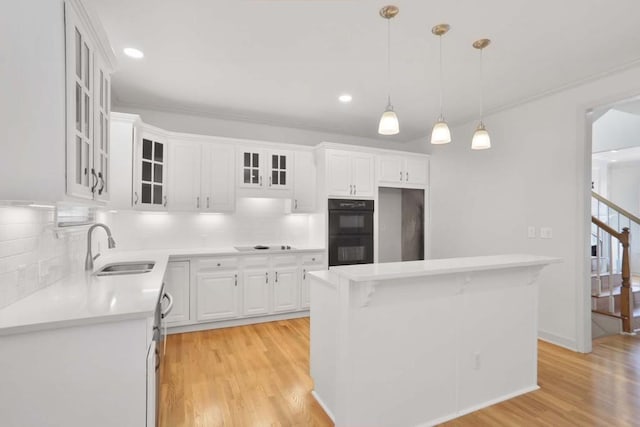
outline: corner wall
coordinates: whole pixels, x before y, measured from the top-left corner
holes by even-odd
[[[492,139],[492,149],[485,151],[471,151],[470,144],[475,122],[452,128],[453,143],[432,148],[431,172],[432,252],[433,258],[511,253],[527,253],[561,257],[565,262],[546,267],[540,276],[539,334],[541,338],[578,351],[590,351],[590,315],[588,291],[588,234],[591,144],[587,110],[637,95],[640,91],[640,65],[624,71],[490,115],[484,120]],[[539,239],[540,227],[550,227],[554,231],[551,239]],[[527,239],[527,226],[536,226],[536,239]]]

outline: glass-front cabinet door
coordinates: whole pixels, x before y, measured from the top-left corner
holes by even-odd
[[[242,166],[241,171],[242,174],[240,184],[241,187],[258,188],[263,186],[263,153],[259,151],[249,150],[242,150],[241,155]]]
[[[94,157],[93,161],[94,167],[98,180],[98,185],[94,190],[94,199],[102,201],[109,201],[110,187],[109,183],[110,175],[110,101],[110,77],[105,68],[99,60],[95,60],[95,67],[96,71],[94,81],[96,85],[95,108],[94,137]]]
[[[81,24],[74,10],[69,4],[65,4],[66,36],[66,73],[67,95],[67,193],[73,196],[91,199],[98,184],[97,174],[93,168],[93,141],[94,135],[93,122],[94,106],[93,91],[94,49],[91,40],[87,37],[88,33]]]
[[[289,188],[289,182],[290,178],[289,173],[288,158],[288,154],[278,153],[270,153],[270,164],[269,187],[274,188]]]
[[[244,188],[250,188],[267,191],[271,190],[288,189],[292,188],[291,184],[292,162],[293,157],[291,151],[281,150],[276,151],[274,150],[252,149],[248,148],[239,150],[240,170],[239,187]]]
[[[162,136],[144,132],[141,132],[141,139],[137,142],[136,153],[136,182],[133,194],[133,204],[134,208],[143,209],[165,209],[168,203],[166,193],[166,141]]]

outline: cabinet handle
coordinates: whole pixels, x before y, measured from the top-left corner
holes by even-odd
[[[259,185],[262,186],[262,176],[260,176],[259,179]]]
[[[348,186],[350,187],[350,195],[353,195],[353,185]]]
[[[200,198],[198,195],[197,200],[196,206],[199,210],[200,206]]]
[[[99,171],[98,176],[101,182],[101,186],[99,190],[98,191],[98,195],[102,195],[105,185],[105,183],[102,172],[100,172]]]
[[[238,284],[238,278],[236,273],[234,276],[235,284],[236,288]]]
[[[409,179],[409,172],[407,172],[409,171],[405,172],[405,181],[408,181]]]
[[[277,284],[278,280],[278,273],[276,270],[275,275],[275,281]]]
[[[167,205],[167,196],[164,196],[164,207],[168,206]]]
[[[356,195],[357,193],[357,188],[355,184],[353,186],[353,195]]]
[[[134,205],[137,205],[139,200],[138,195],[138,193],[136,192],[134,192],[135,199],[134,201]]]
[[[299,200],[295,199],[294,204],[294,209],[298,209],[298,201]]]
[[[207,210],[210,206],[210,198],[211,197],[207,196],[206,200],[206,204]]]
[[[268,284],[268,272],[266,272],[265,275],[265,283]]]
[[[306,280],[306,269],[303,269],[303,280]]]
[[[91,188],[91,192],[94,194],[99,181],[98,180],[98,176],[97,176],[94,168],[92,168],[91,171],[92,176],[94,180],[94,182]]]
[[[269,187],[273,186],[272,185],[272,176],[270,176],[269,179]]]
[[[400,171],[400,181],[403,181],[403,173],[404,172]]]

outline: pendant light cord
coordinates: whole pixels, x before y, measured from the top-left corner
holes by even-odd
[[[440,84],[440,118],[442,121],[443,117],[443,75],[442,54],[442,35],[440,35],[439,38],[439,62]]]
[[[485,49],[480,49],[480,87],[481,91],[480,104],[480,123],[483,123],[484,100],[483,68],[483,50]]]
[[[390,43],[391,39],[390,32],[390,23],[391,19],[387,18],[388,25],[387,38],[387,71],[388,77],[387,75],[388,85],[388,106],[391,106],[390,96],[391,90],[391,54]]]

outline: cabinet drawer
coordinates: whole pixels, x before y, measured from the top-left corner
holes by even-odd
[[[267,267],[269,263],[269,257],[265,256],[245,256],[243,262],[244,266],[247,267],[251,268],[256,267]]]
[[[210,258],[200,259],[198,262],[198,271],[209,270],[213,271],[222,270],[237,269],[239,266],[239,262],[238,258],[230,257],[226,258]]]
[[[317,264],[323,264],[324,262],[324,253],[315,253],[313,254],[304,254],[302,257],[302,264],[304,265]]]
[[[288,266],[296,266],[297,262],[297,257],[294,255],[283,255],[279,256],[273,256],[272,259],[272,263],[273,267]]]

